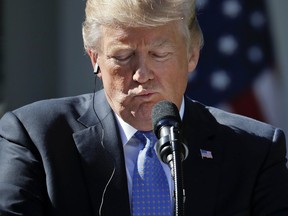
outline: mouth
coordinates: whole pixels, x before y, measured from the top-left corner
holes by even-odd
[[[148,90],[144,90],[140,91],[137,95],[136,93],[136,96],[148,96],[153,94],[153,92]]]
[[[142,92],[134,96],[137,98],[142,99],[140,100],[150,101],[154,94],[155,93],[149,92]]]
[[[130,91],[130,96],[132,96],[132,97],[147,101],[152,99],[153,95],[155,95],[155,92],[151,90],[145,89],[135,89]]]
[[[148,89],[143,87],[144,86],[140,85],[138,87],[130,89],[128,92],[128,95],[133,96],[145,96],[150,95],[154,93],[154,91]]]

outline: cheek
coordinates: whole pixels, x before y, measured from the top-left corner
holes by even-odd
[[[126,95],[129,89],[129,85],[131,81],[131,75],[130,77],[128,72],[127,74],[124,70],[117,69],[115,70],[106,71],[107,73],[102,75],[104,89],[105,87],[106,91],[108,91],[110,96],[112,97],[116,97],[123,96],[123,94]]]
[[[174,62],[168,64],[161,68],[159,71],[162,71],[158,74],[158,78],[168,84],[174,86],[180,85],[188,79],[188,65],[184,63],[174,61]]]
[[[190,74],[186,71],[188,70],[187,66],[181,68],[181,65],[177,65],[173,65],[169,65],[171,66],[166,70],[162,70],[162,73],[158,74],[158,79],[161,84],[163,88],[163,94],[165,94],[167,98],[174,98],[174,99],[181,96],[185,91],[187,85],[188,79],[188,74]]]

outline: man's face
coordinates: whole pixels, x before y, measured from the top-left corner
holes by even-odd
[[[102,29],[101,51],[99,51],[97,61],[101,69],[99,76],[103,79],[103,84],[108,101],[114,111],[125,121],[134,127],[139,130],[152,130],[151,116],[151,112],[154,105],[161,100],[167,100],[176,104],[179,109],[183,95],[187,85],[188,73],[195,69],[198,58],[199,50],[195,50],[188,55],[183,35],[180,31],[178,26],[179,22],[171,22],[170,24],[155,28],[129,28],[111,27],[103,26]]]

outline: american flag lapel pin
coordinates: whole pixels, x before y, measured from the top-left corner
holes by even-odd
[[[213,159],[213,156],[211,151],[207,151],[207,150],[200,149],[200,151],[202,159],[206,159],[204,158],[209,159]]]

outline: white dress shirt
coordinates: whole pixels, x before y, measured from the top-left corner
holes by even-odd
[[[131,138],[137,131],[135,128],[128,124],[116,114],[114,113],[116,117],[120,132],[121,138],[123,145],[125,161],[126,171],[128,183],[128,186],[130,202],[131,204],[132,196],[132,178],[135,165],[136,164],[139,151],[141,150],[139,145],[130,143],[128,145],[128,142]],[[171,175],[171,171],[169,165],[166,164],[161,161],[160,161],[162,165],[166,175],[168,182],[170,190],[171,197],[171,201],[172,201],[174,190],[174,183]],[[182,120],[184,113],[184,99],[183,97],[179,113]]]

